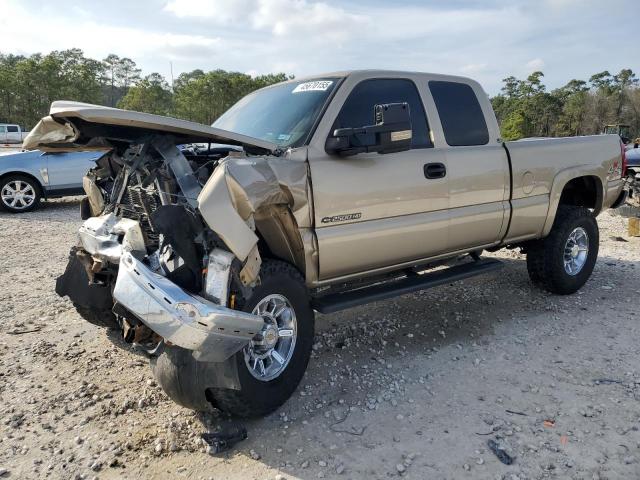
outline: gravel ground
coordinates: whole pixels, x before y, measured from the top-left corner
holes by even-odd
[[[264,419],[245,422],[250,437],[224,456],[208,455],[199,435],[229,421],[212,415],[198,415],[173,404],[155,384],[145,358],[127,349],[117,337],[82,321],[68,301],[54,295],[54,280],[63,270],[79,223],[77,198],[47,202],[39,211],[17,216],[0,213],[0,430],[0,477],[5,478],[89,478],[112,479],[163,478],[226,479],[344,478],[515,479],[640,479],[640,370],[639,355],[640,238],[628,238],[625,220],[606,212],[598,218],[601,230],[600,257],[591,280],[577,295],[563,297],[548,295],[529,284],[523,257],[515,252],[497,253],[507,266],[502,271],[444,287],[317,318],[317,336],[309,369],[294,397],[277,412]],[[500,462],[486,445],[492,438],[514,459],[510,467]]]

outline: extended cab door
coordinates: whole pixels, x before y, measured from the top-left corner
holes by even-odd
[[[497,123],[487,96],[478,84],[467,80],[463,82],[439,80],[429,80],[428,86],[437,110],[438,118],[433,120],[434,124],[439,120],[441,128],[433,128],[437,132],[436,148],[443,151],[447,162],[450,226],[447,248],[450,252],[477,247],[485,247],[499,242],[505,234],[509,217],[509,203],[510,175],[507,154],[499,140]]]
[[[350,74],[337,92],[318,127],[309,148],[309,159],[312,182],[316,233],[319,252],[319,281],[342,277],[361,272],[378,270],[436,255],[446,250],[448,225],[447,212],[449,190],[444,152],[434,149],[422,99],[413,78],[362,78],[362,74]],[[409,103],[412,126],[412,148],[405,152],[385,154],[363,153],[347,157],[328,155],[323,148],[327,138],[335,128],[359,127],[374,124],[374,106],[379,104],[405,102]],[[359,140],[364,145],[371,144],[373,139],[363,135]]]

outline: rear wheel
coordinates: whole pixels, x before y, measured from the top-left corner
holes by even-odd
[[[27,212],[35,208],[38,204],[41,198],[40,187],[37,182],[30,178],[22,175],[10,175],[0,180],[0,206],[10,213],[20,213]]]
[[[591,275],[597,259],[599,246],[599,232],[596,220],[592,213],[586,208],[570,206],[561,206],[558,210],[551,232],[546,238],[536,241],[527,248],[527,267],[531,280],[550,292],[564,295],[573,293],[583,286]]]

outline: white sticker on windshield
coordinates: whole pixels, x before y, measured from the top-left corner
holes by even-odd
[[[292,93],[297,93],[311,91],[325,91],[332,85],[333,81],[314,81],[302,83],[295,87]]]

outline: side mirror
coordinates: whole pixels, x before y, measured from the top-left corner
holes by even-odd
[[[392,103],[388,104],[374,105],[374,111],[375,125],[365,126],[358,128],[344,128],[336,129],[326,142],[325,149],[328,154],[347,156],[365,152],[377,152],[382,154],[405,151],[411,149],[412,131],[409,103]],[[360,138],[368,135],[370,139]],[[368,143],[362,144],[363,141]]]

